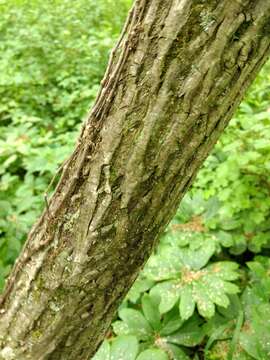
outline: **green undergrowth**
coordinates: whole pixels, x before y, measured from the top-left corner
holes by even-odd
[[[18,254],[28,231],[44,206],[44,194],[50,181],[58,167],[71,152],[76,140],[81,123],[94,99],[109,56],[109,52],[116,40],[129,7],[129,1],[123,0],[116,1],[104,0],[98,2],[91,0],[56,0],[50,1],[36,0],[30,1],[22,0],[0,1],[0,121],[0,288],[2,288],[4,278]]]
[[[173,220],[162,237],[158,248],[150,259],[119,309],[117,318],[112,325],[112,330],[93,360],[116,359],[115,351],[120,352],[129,344],[129,355],[122,358],[130,360],[140,359],[183,360],[247,360],[251,359],[266,360],[270,358],[270,226],[270,147],[269,143],[270,123],[270,78],[269,74],[270,64],[267,64],[259,75],[229,126],[202,167],[192,188],[182,202]]]
[[[253,360],[266,360],[270,358],[270,185],[270,74],[270,64],[266,64],[254,83],[229,126],[202,167],[192,188],[182,202],[173,220],[162,237],[159,245],[120,307],[107,338],[93,360]],[[0,1],[0,35],[1,39],[0,82],[0,287],[4,286],[4,280],[17,256],[32,224],[44,206],[43,194],[57,168],[72,150],[81,122],[94,98],[105,67],[109,52],[122,26],[130,1],[94,0],[25,1]]]

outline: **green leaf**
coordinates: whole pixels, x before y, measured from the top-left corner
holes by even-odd
[[[92,359],[93,360],[110,360],[110,345],[108,341],[106,339],[102,344],[99,349],[95,355]]]
[[[134,303],[136,303],[139,299],[142,293],[143,293],[151,288],[154,284],[154,282],[148,279],[147,279],[140,277],[135,281],[135,282],[131,289],[129,291],[127,295],[127,299]]]
[[[265,357],[261,357],[260,350],[258,345],[257,340],[252,334],[247,334],[244,333],[240,334],[240,344],[245,351],[254,359],[259,360],[265,360],[269,359],[268,354],[264,354],[266,355]]]
[[[167,344],[167,345],[169,352],[173,354],[173,360],[190,360],[189,356],[183,351],[180,347],[173,344]]]
[[[129,334],[137,336],[140,339],[145,340],[152,336],[152,329],[151,327],[141,312],[133,309],[128,308],[124,308],[119,311],[119,316],[124,322],[127,326],[129,330]]]
[[[144,351],[138,356],[139,357],[135,360],[169,360],[169,359],[166,353],[163,351],[159,349],[149,349]]]
[[[216,247],[215,243],[212,238],[208,238],[208,242],[201,234],[201,237],[198,242],[200,245],[197,249],[191,248],[193,247],[187,248],[182,248],[180,253],[181,255],[180,257],[183,264],[184,264],[188,267],[195,270],[198,270],[202,268],[207,264],[209,260],[213,255],[215,253]]]
[[[229,247],[233,246],[233,239],[232,235],[228,232],[223,231],[219,231],[217,234],[217,237],[223,247]]]
[[[219,278],[225,280],[230,280],[230,281],[238,279],[239,275],[237,272],[237,270],[239,266],[237,263],[228,261],[223,261],[221,262],[217,262],[212,264],[207,267],[208,270],[213,273]]]
[[[110,360],[121,360],[119,359],[128,360],[135,360],[138,353],[139,347],[136,337],[132,336],[120,336],[122,337],[118,337],[112,341],[111,350],[111,355]]]
[[[213,303],[220,306],[225,307],[225,308],[229,306],[229,300],[224,291],[225,290],[224,283],[222,280],[216,277],[205,277],[204,282],[205,288],[209,297]]]
[[[162,336],[166,336],[171,334],[178,330],[183,324],[184,322],[184,320],[179,317],[179,313],[177,307],[170,312],[164,315],[164,319],[162,323],[162,327],[160,331],[160,335]]]
[[[229,294],[235,294],[239,293],[239,287],[237,285],[227,282],[224,281],[224,288],[225,292],[227,292]]]
[[[179,277],[180,271],[183,265],[182,265],[180,257],[180,250],[171,246],[163,246],[158,254],[151,256],[144,269],[144,275],[150,280],[155,281],[159,281],[173,279]]]
[[[130,329],[128,325],[123,321],[118,321],[120,320],[113,322],[112,326],[115,334],[120,336],[121,335],[129,335],[130,333]]]
[[[224,324],[221,325],[214,328],[205,346],[205,353],[208,351],[216,340],[223,340],[225,337],[225,340],[228,336],[228,331],[231,330],[232,326],[232,323],[228,321]]]
[[[210,296],[209,296],[207,287],[202,283],[201,282],[197,282],[193,284],[194,297],[195,301],[196,301],[199,314],[203,316],[204,317],[209,318],[213,316],[215,312],[215,308],[214,304],[211,300]]]
[[[180,315],[183,320],[186,320],[192,316],[195,310],[195,303],[192,292],[192,286],[190,285],[188,285],[184,287],[181,294],[180,305]]]
[[[177,332],[171,335],[166,337],[166,340],[171,343],[178,345],[181,345],[189,347],[193,347],[200,344],[202,341],[204,337],[204,331],[202,327],[201,326],[201,321],[199,317],[194,315],[194,316],[187,321],[185,323]]]
[[[224,318],[231,320],[235,320],[238,316],[240,311],[242,310],[242,306],[238,295],[234,294],[232,294],[228,296],[229,300],[229,306],[225,308],[223,307],[219,307],[218,310],[219,313],[224,316]]]
[[[249,304],[250,308],[248,312],[246,310],[246,322],[244,325],[240,334],[240,344],[247,353],[251,356],[257,360],[265,360],[269,359],[270,347],[270,307],[269,303],[265,303],[257,304],[253,302]]]
[[[161,314],[163,314],[171,310],[176,303],[178,301],[181,290],[181,286],[180,286],[179,282],[173,281],[167,281],[158,284],[151,289],[150,294],[153,294],[153,296],[157,296],[158,295],[161,299],[160,305],[159,306],[159,310]]]
[[[151,296],[145,293],[142,298],[142,309],[145,317],[154,330],[159,330],[160,326],[160,317],[158,305],[155,302]]]

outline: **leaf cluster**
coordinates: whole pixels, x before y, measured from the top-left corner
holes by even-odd
[[[140,359],[147,351],[147,358],[173,360],[184,359],[196,360],[200,359],[213,360],[267,360],[270,355],[270,304],[270,270],[270,242],[269,163],[270,159],[269,134],[270,119],[269,102],[269,64],[267,64],[258,77],[236,115],[201,170],[194,185],[181,203],[176,215],[162,237],[158,248],[149,260],[118,311],[118,319],[112,324],[112,334],[106,341],[108,348],[113,346],[115,339],[124,344],[128,336],[138,343],[132,359]],[[100,360],[100,351],[93,359]]]
[[[128,10],[130,1],[126,0],[113,1],[109,0],[102,0],[98,2],[91,0],[56,0],[50,1],[2,0],[0,4],[0,49],[1,53],[0,62],[0,290],[3,286],[3,280],[17,256],[31,226],[41,212],[45,204],[43,196],[58,167],[70,154],[74,146],[82,120],[95,97],[111,49],[117,38]]]

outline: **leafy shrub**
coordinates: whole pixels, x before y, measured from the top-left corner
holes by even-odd
[[[261,72],[235,117],[201,170],[194,185],[182,202],[177,213],[162,238],[158,248],[151,257],[118,311],[118,319],[112,324],[112,334],[93,359],[100,360],[105,346],[109,347],[116,339],[125,342],[126,337],[137,338],[136,353],[133,358],[138,359],[146,353],[148,358],[170,360],[186,359],[227,360],[267,360],[270,355],[270,313],[269,302],[270,298],[269,217],[269,164],[270,148],[268,142],[270,119],[268,88],[270,81],[269,63]]]
[[[201,194],[203,198],[215,200],[216,204],[215,208],[216,216],[208,216],[207,225],[210,230],[219,229],[227,232],[226,241],[231,254],[238,255],[248,250],[257,253],[264,248],[270,248],[270,239],[268,233],[270,229],[270,151],[269,136],[270,126],[269,85],[270,80],[269,71],[270,67],[268,63],[259,75],[248,96],[242,104],[236,116],[207,160],[199,174],[192,193]]]
[[[103,0],[98,2],[86,0],[75,0],[71,2],[66,0],[40,1],[13,0],[0,2],[0,35],[1,39],[0,48],[2,55],[0,59],[0,183],[0,288],[2,288],[4,278],[18,254],[29,229],[44,206],[43,195],[57,168],[70,153],[74,145],[82,119],[85,115],[89,104],[93,101],[107,61],[109,52],[118,35],[130,2],[126,0],[117,1]]]

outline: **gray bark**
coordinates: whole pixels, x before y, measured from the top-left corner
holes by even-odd
[[[1,301],[0,320],[0,359],[63,360],[84,360],[93,355],[104,337],[117,308],[153,249],[159,236],[173,216],[180,201],[195,177],[197,171],[228,123],[249,85],[268,56],[270,43],[270,2],[265,0],[137,0],[118,45],[114,52],[95,105],[84,127],[76,148],[64,167],[61,179],[47,209],[30,233],[26,244],[11,274]]]

